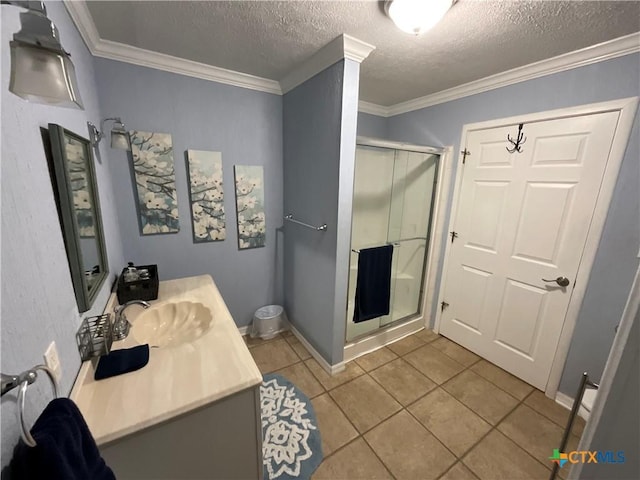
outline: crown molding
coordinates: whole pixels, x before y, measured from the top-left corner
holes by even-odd
[[[331,41],[299,66],[295,68],[280,81],[280,84],[283,94],[288,92],[337,62],[345,58],[361,63],[376,47],[345,34],[342,34]]]
[[[278,81],[242,73],[139,48],[108,40],[101,39],[99,35],[85,1],[64,0],[66,8],[77,27],[91,54],[95,56],[174,73],[249,89],[275,94],[283,95]]]
[[[282,91],[277,81],[217,67],[160,53],[138,48],[107,40],[101,40],[96,47],[95,56],[179,74],[243,88],[281,95]]]
[[[373,45],[346,34],[341,35],[343,42],[344,58],[346,58],[360,63],[365,60],[376,47]]]
[[[369,102],[363,101],[359,101],[358,107],[358,111],[360,112],[378,116],[383,117],[389,117],[389,107],[376,104]]]
[[[521,82],[565,71],[634,53],[640,52],[640,32],[614,39],[598,44],[503,72],[439,92],[396,104],[387,108],[387,117],[401,114],[458,99]]]
[[[97,29],[85,2],[83,1],[64,0],[65,7],[79,31],[79,32],[91,54],[95,56],[95,47],[101,40]]]

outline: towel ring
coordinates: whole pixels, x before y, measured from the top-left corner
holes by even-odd
[[[49,378],[51,382],[54,398],[58,398],[58,386],[57,381],[52,371],[46,365],[37,365],[30,370],[26,372],[25,380],[20,385],[18,394],[19,416],[21,427],[21,439],[30,447],[35,447],[36,443],[29,431],[24,418],[25,400],[27,388],[30,384],[34,383],[37,377],[37,370],[41,370],[45,372]]]

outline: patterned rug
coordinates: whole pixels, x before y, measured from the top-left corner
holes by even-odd
[[[261,417],[262,421],[264,480],[310,479],[312,474],[323,459],[320,434],[315,413],[309,399],[295,385],[279,374],[265,374],[260,388],[261,400]]]

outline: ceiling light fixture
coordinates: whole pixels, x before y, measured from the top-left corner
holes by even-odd
[[[93,123],[87,122],[89,128],[91,145],[97,148],[99,143],[104,136],[104,126],[107,121],[112,121],[114,124],[111,130],[111,148],[131,151],[131,143],[129,135],[125,128],[125,126],[119,117],[105,118],[101,123],[101,130],[100,132]]]
[[[400,30],[415,35],[420,35],[435,26],[443,17],[456,0],[387,0],[385,3],[385,10],[387,14],[393,21]]]
[[[40,1],[27,1],[1,0],[1,4],[16,6],[28,9],[20,14],[21,30],[13,35],[13,39],[10,43],[11,57],[11,69],[9,90],[16,95],[30,102],[59,106],[84,109],[80,96],[74,66],[70,58],[70,54],[64,50],[60,43],[60,36],[57,28],[47,16],[44,4]]]

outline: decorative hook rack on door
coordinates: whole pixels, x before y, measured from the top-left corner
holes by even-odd
[[[514,153],[516,150],[518,153],[522,153],[521,145],[525,143],[527,139],[524,136],[522,132],[523,124],[519,124],[518,129],[518,133],[515,142],[508,133],[507,139],[513,146],[513,148],[505,147],[509,153]]]

